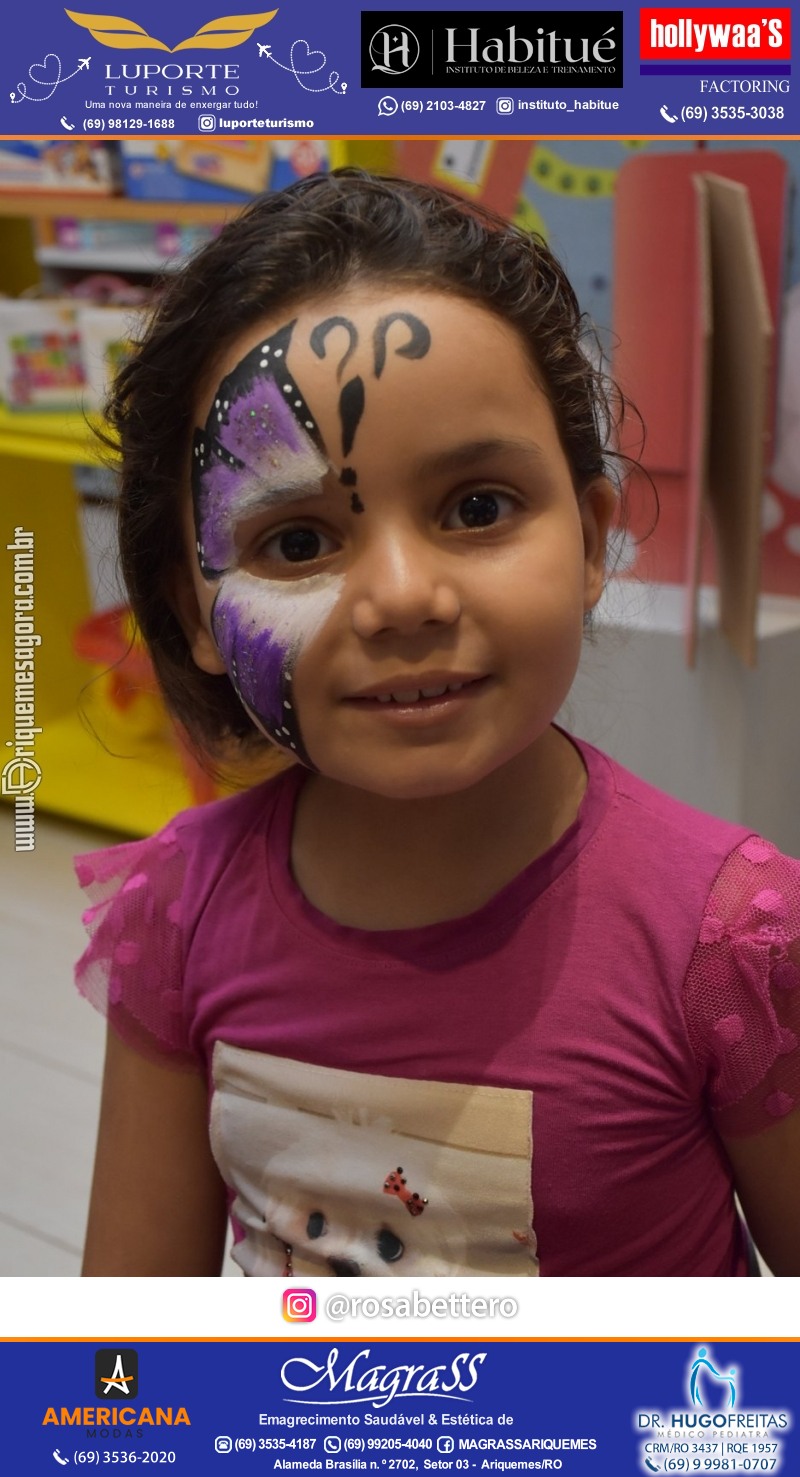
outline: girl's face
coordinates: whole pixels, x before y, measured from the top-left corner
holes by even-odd
[[[237,339],[218,366],[196,411],[198,428],[193,447],[193,579],[198,609],[187,619],[195,662],[207,672],[227,672],[253,719],[274,741],[331,779],[398,799],[451,793],[478,782],[542,737],[565,698],[578,668],[584,616],[602,590],[606,533],[614,492],[601,477],[578,500],[549,403],[515,330],[478,304],[433,291],[361,285],[265,321]]]

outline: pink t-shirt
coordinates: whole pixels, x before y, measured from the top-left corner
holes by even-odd
[[[195,1063],[209,1074],[211,1142],[231,1199],[238,1262],[255,1275],[745,1275],[748,1261],[721,1139],[766,1130],[800,1102],[800,865],[741,828],[707,817],[652,789],[589,745],[579,743],[589,782],[577,819],[557,843],[475,913],[415,929],[370,932],[337,924],[316,910],[297,889],[289,865],[294,806],[306,773],[299,767],[249,792],[181,814],[160,835],[78,859],[78,875],[94,902],[85,917],[92,940],[77,969],[78,986],[135,1048],[178,1064]]]

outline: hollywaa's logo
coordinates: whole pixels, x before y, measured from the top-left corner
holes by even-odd
[[[640,9],[640,60],[649,60],[753,62],[789,61],[791,57],[791,7],[757,9],[738,5],[733,7],[681,8],[674,5]]]
[[[189,49],[229,49],[240,45],[250,39],[256,30],[262,28],[278,14],[276,9],[268,12],[221,17],[213,20],[200,27],[196,33],[171,47],[164,42],[151,36],[141,25],[124,17],[64,11],[70,20],[87,30],[95,41],[104,46],[117,49],[155,49],[172,53]]]

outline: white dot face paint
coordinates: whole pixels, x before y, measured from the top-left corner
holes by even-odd
[[[238,567],[236,528],[262,509],[323,492],[322,480],[331,468],[314,418],[285,363],[294,323],[288,323],[258,345],[226,376],[217,390],[204,429],[195,431],[192,461],[192,487],[198,558],[204,579],[220,583],[212,612],[212,631],[237,694],[266,734],[309,765],[291,695],[292,672],[302,649],[323,625],[340,595],[344,578],[322,574],[286,583],[257,577]]]

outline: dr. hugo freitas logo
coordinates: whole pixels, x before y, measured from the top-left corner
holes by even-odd
[[[781,1436],[792,1427],[792,1413],[784,1409],[748,1409],[742,1406],[741,1368],[717,1356],[709,1343],[694,1347],[685,1369],[684,1384],[685,1404],[669,1410],[638,1409],[634,1414],[635,1430],[647,1436],[640,1447],[641,1468],[647,1472],[678,1470],[676,1459],[691,1457],[700,1442],[707,1453],[709,1442],[715,1443],[713,1456],[720,1459],[716,1470],[778,1470],[781,1464]],[[759,1465],[768,1445],[770,1449],[770,1467]]]

